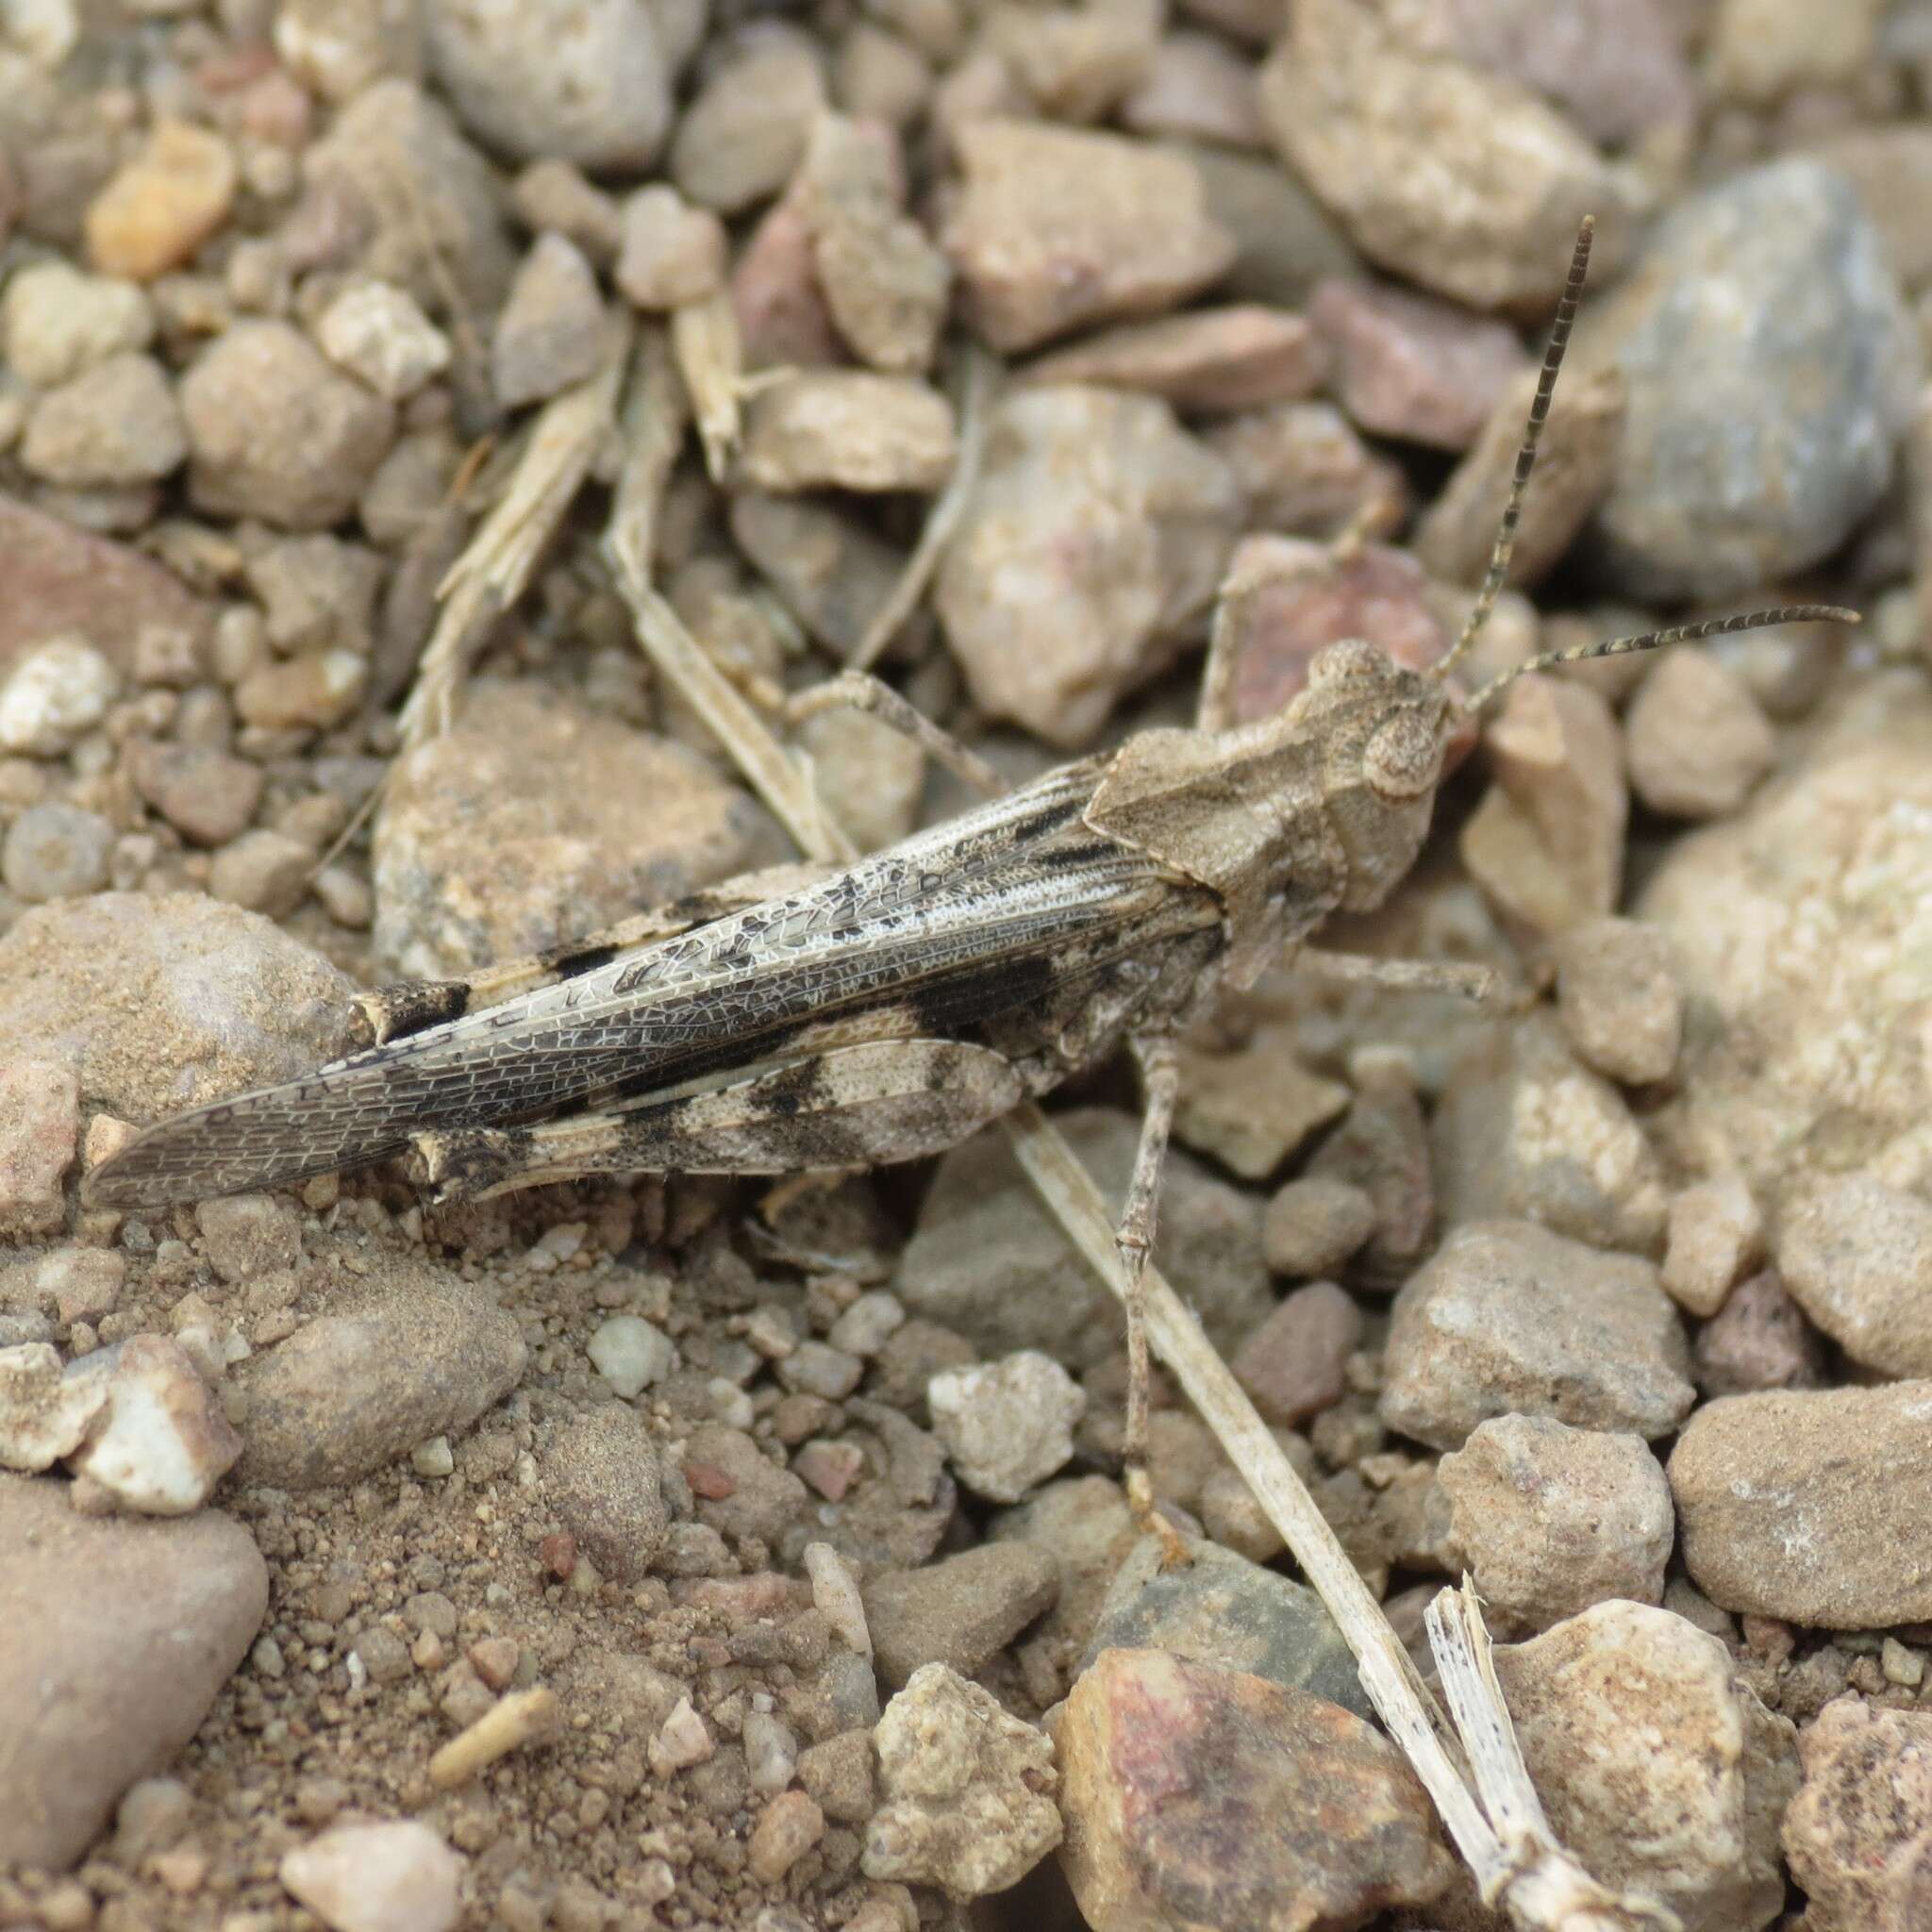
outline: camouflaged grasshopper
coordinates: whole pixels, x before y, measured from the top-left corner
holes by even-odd
[[[1314,658],[1307,686],[1277,716],[1240,724],[1228,716],[1228,630],[1217,629],[1196,727],[1149,730],[855,864],[781,890],[770,873],[739,881],[536,958],[373,993],[359,1002],[363,1048],[297,1081],[232,1098],[152,1127],[92,1174],[90,1201],[129,1208],[271,1186],[399,1156],[433,1203],[607,1172],[774,1174],[867,1167],[932,1156],[1129,1045],[1146,1089],[1142,1141],[1117,1236],[1132,1279],[1152,1243],[1158,1178],[1175,1102],[1175,1034],[1280,960],[1383,984],[1485,993],[1491,976],[1473,969],[1319,955],[1304,944],[1333,912],[1377,907],[1409,870],[1424,841],[1452,731],[1523,671],[1774,624],[1853,614],[1809,604],[1676,627],[1535,658],[1462,701],[1447,679],[1481,631],[1507,575],[1521,504],[1581,288],[1591,235],[1580,233],[1487,576],[1454,650],[1427,673],[1400,668],[1367,641],[1341,641]],[[883,686],[849,673],[809,697],[867,704],[971,776],[986,769]]]

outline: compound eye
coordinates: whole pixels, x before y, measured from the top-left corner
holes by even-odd
[[[1358,679],[1375,676],[1385,669],[1386,659],[1375,646],[1361,639],[1343,639],[1330,644],[1316,655],[1309,666],[1309,679],[1312,684],[1324,685],[1342,679]]]
[[[1411,801],[1432,790],[1440,774],[1441,749],[1437,735],[1419,714],[1404,711],[1385,721],[1374,731],[1363,753],[1362,767],[1366,782],[1378,796],[1392,802]]]

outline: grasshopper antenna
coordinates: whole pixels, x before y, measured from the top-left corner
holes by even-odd
[[[1859,612],[1844,608],[1819,604],[1802,604],[1770,608],[1721,618],[1708,619],[1538,655],[1485,684],[1466,702],[1465,710],[1474,716],[1519,676],[1561,665],[1662,648],[1672,645],[1791,623],[1811,622],[1859,623]]]
[[[1433,675],[1443,680],[1474,645],[1489,619],[1507,575],[1525,493],[1583,290],[1595,225],[1594,215],[1586,215],[1580,224],[1565,285],[1556,309],[1552,329],[1489,566],[1474,603],[1452,649],[1433,668]]]

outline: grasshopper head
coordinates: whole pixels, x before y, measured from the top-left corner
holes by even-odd
[[[1313,658],[1307,686],[1291,705],[1290,719],[1322,747],[1324,811],[1347,854],[1347,878],[1342,904],[1350,910],[1378,906],[1415,862],[1426,834],[1457,709],[1441,682],[1396,665],[1376,646],[1354,638],[1333,643]]]

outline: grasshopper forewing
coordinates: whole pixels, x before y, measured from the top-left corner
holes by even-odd
[[[1118,1232],[1132,1280],[1151,1242],[1158,1181],[1175,1094],[1172,1039],[1230,987],[1295,954],[1333,912],[1378,906],[1409,870],[1424,841],[1452,732],[1523,671],[1768,625],[1855,614],[1807,604],[1657,631],[1532,659],[1464,701],[1448,675],[1477,636],[1506,578],[1523,497],[1583,280],[1591,228],[1577,242],[1488,574],[1455,649],[1426,673],[1399,667],[1367,641],[1341,641],[1314,658],[1307,687],[1275,716],[1239,725],[1217,714],[1225,668],[1211,658],[1198,726],[1147,731],[853,865],[780,891],[754,879],[532,961],[378,993],[361,1003],[368,1045],[305,1078],[208,1106],[150,1128],[92,1173],[84,1191],[92,1203],[129,1208],[275,1185],[401,1155],[433,1201],[603,1172],[789,1172],[879,1165],[933,1154],[1130,1044],[1148,1093],[1141,1149]],[[1326,958],[1326,967],[1398,985],[1473,986],[1466,970]],[[1130,1452],[1144,1420],[1143,1342],[1131,1318]]]

